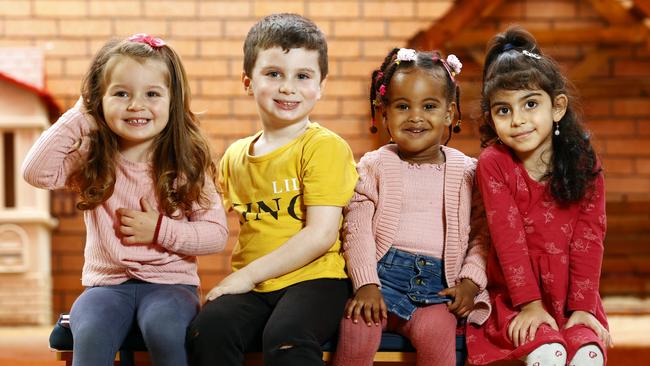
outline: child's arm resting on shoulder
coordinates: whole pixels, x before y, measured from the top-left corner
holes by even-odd
[[[83,140],[92,129],[96,128],[93,118],[85,112],[81,98],[74,104],[76,105],[60,116],[56,123],[46,130],[42,134],[29,151],[22,165],[23,178],[30,184],[39,188],[50,189],[58,189],[64,187],[68,176],[80,163],[87,152],[80,149]]]
[[[288,273],[304,266],[323,254],[332,246],[339,234],[339,224],[343,207],[333,206],[306,206],[306,226],[298,232],[282,245],[270,253],[255,260],[243,268],[230,274],[208,293],[206,300],[210,301],[224,294],[235,294],[244,293],[252,290],[256,284]]]
[[[509,164],[504,161],[498,161],[499,154],[492,151],[487,157],[484,150],[477,167],[477,178],[486,213],[491,242],[495,249],[508,289],[514,308],[541,298],[541,294],[529,258],[522,216],[517,207],[502,169],[506,169]],[[508,154],[499,155],[504,159],[511,159]],[[510,180],[514,178],[510,172]]]

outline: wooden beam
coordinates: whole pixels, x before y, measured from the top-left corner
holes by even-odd
[[[633,8],[640,12],[644,15],[645,19],[650,17],[650,2],[646,0],[634,0],[633,3]]]
[[[595,48],[586,53],[586,54],[582,61],[570,69],[568,73],[568,78],[575,81],[588,79],[593,74],[600,69],[602,69],[612,56],[616,55],[617,50],[607,51]]]
[[[632,57],[634,53],[633,48],[627,47],[623,48],[621,47],[611,48],[595,47],[585,53],[582,61],[571,68],[567,75],[569,79],[577,82],[586,81],[595,73],[600,69],[608,67],[606,64],[610,59]]]
[[[640,78],[592,79],[589,80],[575,81],[575,85],[580,97],[584,100],[595,99],[610,99],[614,96],[618,98],[645,97],[650,96],[650,77],[644,77]]]
[[[650,76],[643,78],[630,78],[602,79],[592,78],[588,80],[576,81],[574,83],[578,96],[581,100],[588,101],[594,99],[611,99],[613,95],[617,98],[622,98],[645,97],[650,96]],[[467,82],[461,84],[461,92],[462,100],[461,105],[467,105],[467,103],[475,103],[481,99],[481,82]],[[469,112],[465,110],[463,106],[463,112]]]
[[[619,1],[615,0],[590,0],[590,2],[593,7],[603,18],[607,19],[610,24],[629,24],[636,23],[640,20],[632,16],[627,9],[624,8]]]
[[[408,41],[408,47],[416,49],[422,49],[429,50],[442,48],[445,42],[453,38],[465,28],[475,21],[488,15],[501,4],[502,0],[457,0],[452,7],[448,10],[446,14],[436,21],[427,29],[418,33]]]
[[[531,31],[540,45],[545,45],[557,44],[564,45],[582,45],[586,44],[609,45],[633,45],[647,43],[649,30],[645,25],[629,25],[625,26],[617,26],[606,28],[598,27],[567,29],[548,29],[544,30],[540,29]],[[485,47],[486,43],[494,36],[494,32],[487,30],[466,30],[444,44],[444,48],[464,48]]]

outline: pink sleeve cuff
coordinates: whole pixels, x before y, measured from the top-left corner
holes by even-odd
[[[472,281],[479,287],[479,291],[485,290],[487,283],[487,276],[484,268],[479,267],[470,263],[466,263],[462,268],[458,276],[458,281],[464,278],[470,279]]]
[[[378,277],[376,265],[375,265],[371,267],[364,267],[352,269],[348,268],[349,275],[352,281],[354,291],[367,284],[375,284],[380,287],[380,281]]]

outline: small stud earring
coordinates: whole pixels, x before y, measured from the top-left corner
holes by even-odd
[[[554,123],[555,127],[554,134],[555,136],[559,136],[560,134],[559,127],[559,123],[555,122]]]

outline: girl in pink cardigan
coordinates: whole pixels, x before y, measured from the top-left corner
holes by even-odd
[[[458,88],[455,79],[462,65],[453,54],[445,60],[437,53],[427,53],[406,49],[395,49],[389,53],[381,67],[373,72],[370,97],[374,131],[374,115],[380,112],[393,143],[365,155],[357,166],[360,177],[353,198],[346,210],[344,250],[355,293],[347,305],[341,325],[334,365],[371,365],[380,342],[382,330],[397,332],[409,338],[417,352],[417,365],[456,365],[455,338],[457,318],[467,317],[470,322],[480,324],[488,317],[490,310],[486,290],[485,256],[486,250],[485,224],[480,198],[474,187],[475,160],[454,149],[440,145],[446,130],[451,138],[453,115],[459,110]],[[459,132],[460,117],[453,130]]]
[[[160,39],[138,33],[127,40],[109,41],[94,57],[82,87],[83,103],[79,102],[42,135],[30,151],[22,167],[25,180],[35,186],[47,189],[72,188],[80,194],[78,208],[83,210],[87,234],[85,246],[82,283],[86,288],[71,307],[70,322],[74,343],[73,365],[112,365],[115,354],[135,322],[139,327],[155,365],[183,366],[187,364],[184,342],[187,326],[199,310],[197,256],[223,250],[228,236],[225,214],[214,184],[214,167],[207,142],[201,135],[195,116],[191,111],[188,82],[179,56]]]

